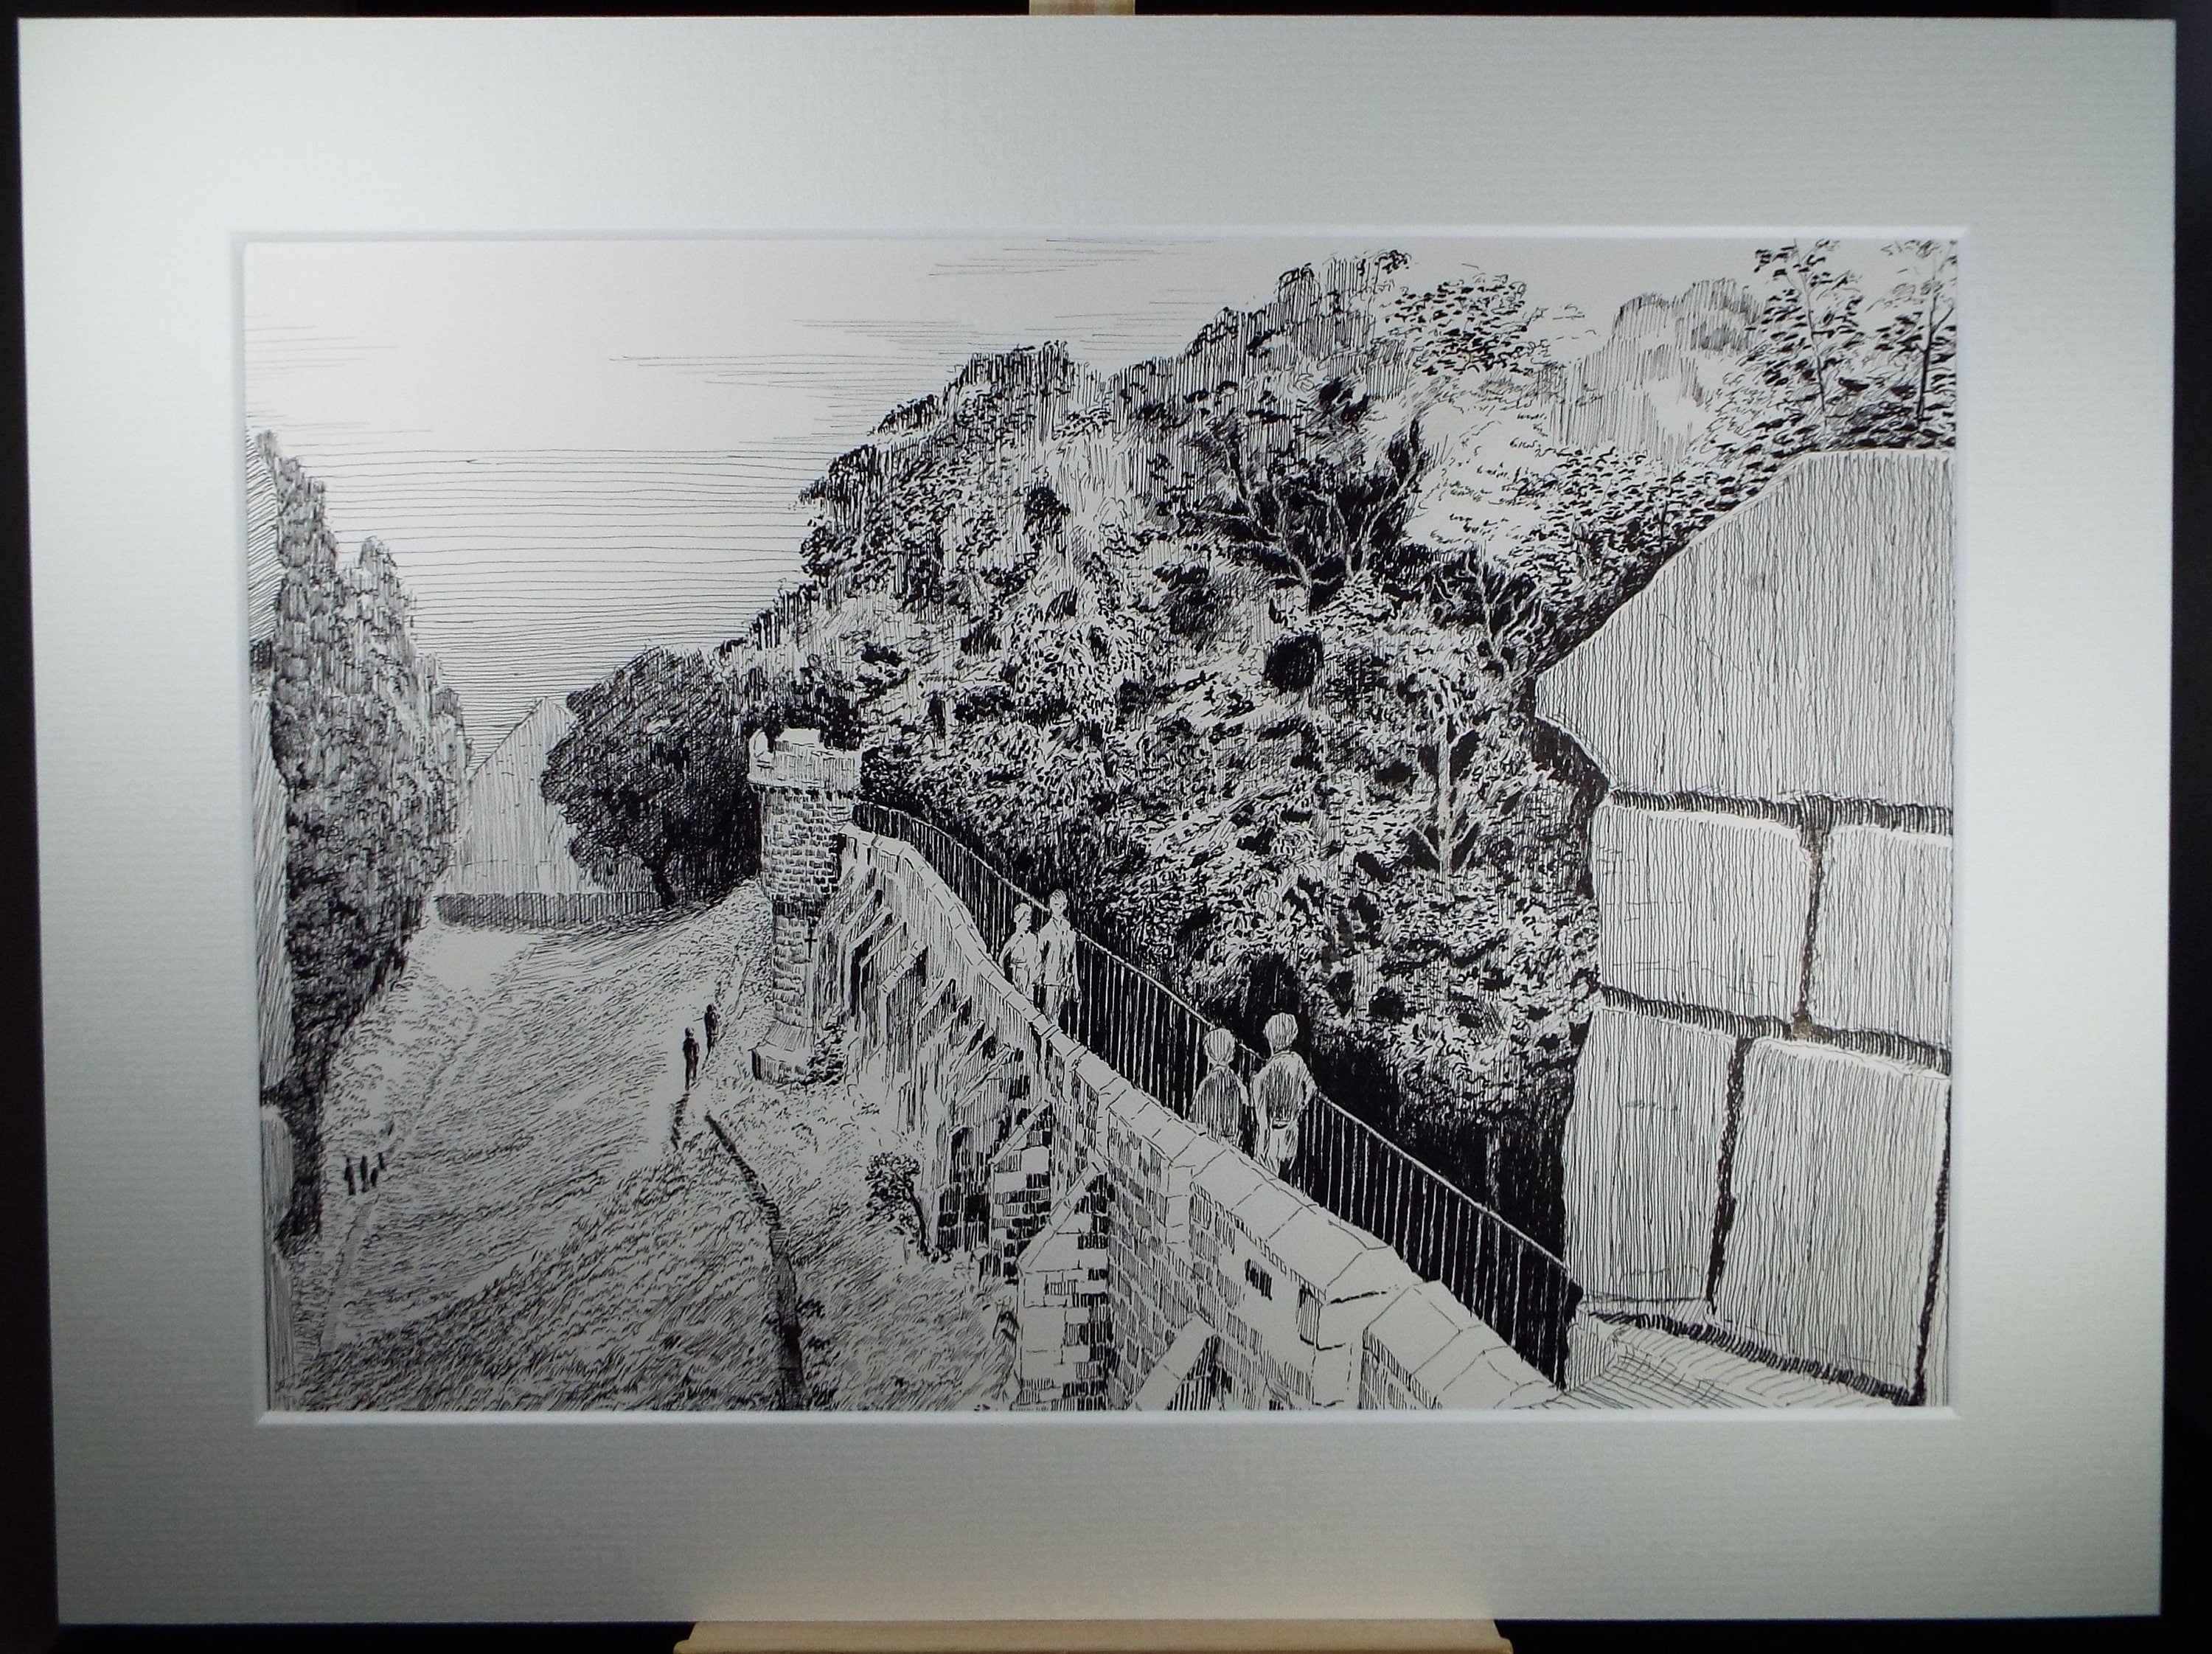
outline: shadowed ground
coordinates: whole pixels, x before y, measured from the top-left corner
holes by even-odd
[[[464,971],[483,964],[489,945],[456,949],[451,935],[420,947],[377,1025],[364,1025],[344,1058],[349,1072],[381,1068],[404,1046],[417,1101],[399,1110],[386,1170],[371,1195],[337,1206],[345,1223],[324,1315],[301,1329],[310,1355],[301,1401],[310,1408],[746,1408],[769,1404],[775,1386],[763,1237],[732,1168],[671,1149],[671,1122],[682,1085],[680,1039],[756,938],[742,903],[700,912],[521,937],[489,980]],[[443,1034],[448,1049],[425,1084],[423,1051]]]
[[[992,1295],[977,1288],[972,1261],[923,1259],[908,1233],[866,1213],[867,1158],[894,1143],[872,1083],[837,1079],[782,1089],[752,1080],[745,1052],[766,1024],[768,904],[748,885],[711,909],[554,932],[475,932],[433,925],[416,939],[408,970],[358,1023],[331,1082],[325,1232],[295,1263],[302,1373],[296,1405],[314,1409],[976,1408],[1002,1398],[1012,1356]],[[712,997],[724,1010],[722,1037],[690,1095],[684,1092],[680,1041]],[[386,1157],[374,1190],[348,1196],[340,1169],[352,1157]],[[795,1304],[803,1346],[805,1391],[793,1394],[790,1320]],[[773,1211],[783,1231],[772,1249],[766,1218]],[[775,1264],[785,1262],[781,1324]]]

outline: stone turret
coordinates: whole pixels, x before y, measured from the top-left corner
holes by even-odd
[[[760,800],[760,876],[772,902],[775,1024],[751,1055],[755,1076],[780,1084],[803,1079],[814,1048],[813,1008],[805,1002],[808,973],[818,921],[837,882],[839,840],[852,818],[860,776],[861,754],[825,747],[816,729],[793,727],[777,738],[771,749],[756,736],[748,776]]]

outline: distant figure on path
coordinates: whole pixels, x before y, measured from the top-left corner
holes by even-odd
[[[1253,1157],[1273,1175],[1282,1177],[1297,1157],[1302,1122],[1316,1092],[1316,1085],[1304,1060],[1292,1049],[1299,1035],[1299,1022],[1294,1015],[1284,1012],[1269,1018],[1263,1031],[1271,1057],[1252,1082],[1252,1101],[1260,1139]]]
[[[687,1094],[696,1082],[698,1068],[701,1048],[693,1031],[688,1026],[684,1032],[682,1046],[684,1066],[684,1089]]]
[[[1038,1001],[1038,992],[1042,976],[1042,946],[1040,935],[1033,927],[1036,909],[1025,903],[1017,906],[1013,916],[1013,931],[998,955],[1000,967],[1016,990],[1034,1006]]]
[[[1218,1142],[1249,1148],[1244,1124],[1248,1102],[1245,1086],[1233,1067],[1237,1047],[1234,1035],[1225,1028],[1211,1029],[1205,1037],[1204,1050],[1210,1068],[1197,1089],[1193,1110],[1196,1122]]]
[[[349,1196],[356,1195],[356,1190],[353,1161],[349,1158],[344,1165],[344,1177]]]
[[[711,1003],[706,1006],[702,1019],[705,1036],[705,1050],[709,1053],[714,1049],[718,1036],[720,1020],[716,1006]]]
[[[1066,1029],[1079,992],[1077,968],[1077,933],[1066,915],[1067,898],[1065,891],[1054,891],[1048,899],[1049,916],[1037,937],[1047,1014],[1059,1025]]]

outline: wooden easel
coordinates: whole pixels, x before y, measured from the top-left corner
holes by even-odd
[[[872,1621],[701,1622],[676,1646],[675,1654],[1513,1654],[1492,1619],[1459,1620],[1130,1620]]]

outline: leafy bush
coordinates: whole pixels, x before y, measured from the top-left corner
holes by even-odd
[[[627,854],[643,865],[663,905],[721,893],[740,874],[732,857],[744,795],[745,754],[733,688],[699,655],[657,649],[641,654],[602,681],[567,697],[576,722],[549,753],[540,784],[543,794],[576,830],[570,853],[586,868],[610,867]]]

